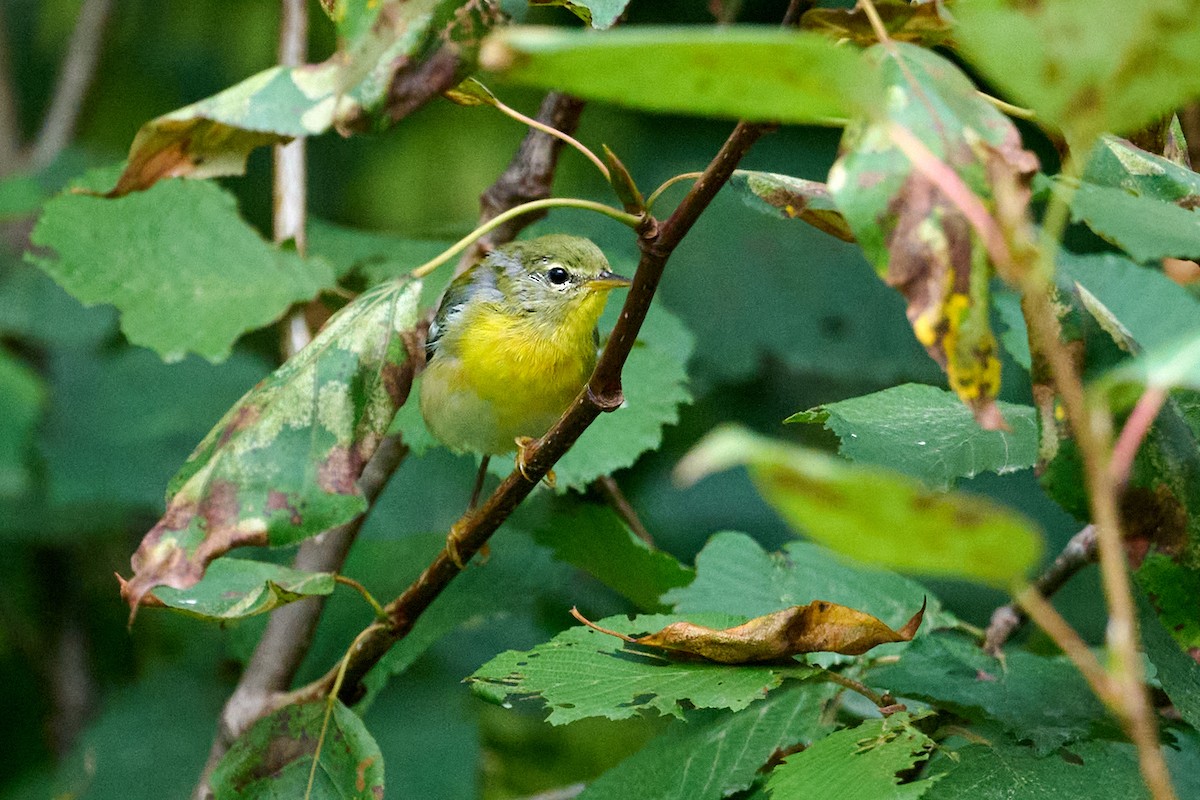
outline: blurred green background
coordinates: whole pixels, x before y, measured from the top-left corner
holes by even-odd
[[[278,340],[271,330],[251,334],[221,366],[192,358],[170,365],[122,341],[109,308],[83,309],[20,257],[38,200],[87,167],[120,161],[141,122],[229,86],[275,61],[278,5],[274,0],[118,0],[108,23],[102,57],[73,145],[33,180],[9,173],[0,184],[0,337],[43,397],[19,491],[0,496],[0,623],[0,797],[185,798],[205,758],[218,711],[262,622],[226,628],[160,613],[143,613],[130,631],[113,572],[128,573],[128,556],[161,511],[165,483],[222,411],[277,363]],[[671,484],[670,471],[683,452],[719,421],[737,420],[768,433],[833,448],[835,440],[814,427],[783,426],[781,420],[796,411],[907,381],[944,383],[906,325],[902,300],[879,281],[855,249],[796,222],[769,219],[727,192],[720,196],[671,260],[660,299],[692,329],[698,345],[689,369],[695,398],[657,451],[617,477],[661,547],[688,561],[714,531],[738,528],[773,546],[792,536],[737,471],[684,491]],[[550,560],[522,534],[520,516],[495,546],[512,561],[538,570],[540,594],[522,592],[497,555],[495,606],[437,646],[378,698],[365,719],[385,753],[390,797],[519,797],[593,776],[635,748],[658,727],[654,722],[578,724],[551,730],[534,715],[505,712],[472,698],[459,680],[499,650],[529,646],[567,623],[565,608],[586,602],[595,617],[627,608],[599,584]],[[386,134],[348,140],[329,135],[309,143],[311,214],[341,224],[423,238],[458,237],[474,226],[478,196],[506,165],[524,130],[494,112],[436,101]],[[387,598],[426,550],[430,532],[443,531],[465,502],[475,464],[437,450],[404,463],[373,513],[347,571]],[[643,115],[593,104],[585,112],[578,136],[594,148],[605,142],[619,154],[643,188],[706,165],[732,123]],[[35,139],[81,4],[78,0],[0,1],[4,52],[24,140]],[[786,127],[759,143],[742,166],[822,180],[837,149],[837,131]],[[1054,553],[1078,525],[1048,501],[1027,472],[963,481],[962,488],[996,496],[1039,521]],[[622,272],[631,269],[637,255],[630,235],[617,224],[578,212],[558,211],[536,228],[592,235]],[[338,593],[306,669],[322,672],[366,618],[361,603]],[[269,231],[269,152],[254,154],[246,177],[227,181],[248,220]],[[1063,591],[1058,605],[1093,639],[1104,619],[1094,576],[1089,572]],[[954,612],[982,625],[1002,596],[966,583],[934,583]],[[634,1],[631,22],[712,21],[706,4],[688,0]],[[607,189],[583,159],[568,151],[563,157],[555,192],[607,201]],[[320,59],[334,47],[330,27],[313,1],[310,57]],[[739,20],[774,22],[787,3],[746,1]],[[1009,362],[1004,400],[1027,401],[1027,376]],[[508,103],[532,115],[540,97],[494,86]],[[543,8],[529,20],[572,24],[566,11]],[[429,754],[450,751],[459,769]]]

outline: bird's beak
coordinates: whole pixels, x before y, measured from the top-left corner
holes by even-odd
[[[594,290],[603,290],[630,286],[632,282],[630,279],[606,270],[596,277],[586,282],[587,287]]]

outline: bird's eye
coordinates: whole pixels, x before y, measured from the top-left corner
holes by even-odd
[[[561,267],[556,266],[547,271],[547,277],[551,284],[558,285],[565,284],[569,279],[569,274],[567,270]]]

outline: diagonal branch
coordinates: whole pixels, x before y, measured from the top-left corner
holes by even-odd
[[[33,168],[49,166],[73,138],[84,98],[94,76],[99,61],[104,33],[114,0],[84,0],[71,37],[52,100],[33,148],[30,160]]]

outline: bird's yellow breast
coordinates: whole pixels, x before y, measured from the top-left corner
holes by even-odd
[[[604,292],[595,292],[554,320],[541,315],[514,315],[487,303],[472,304],[456,322],[456,334],[445,336],[423,379],[421,399],[423,414],[434,435],[455,449],[487,453],[512,452],[516,436],[541,436],[571,403],[591,374],[597,358],[593,330],[605,300]]]

